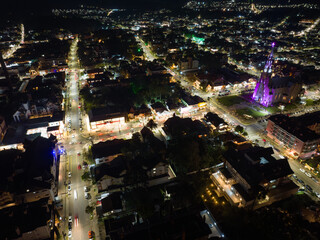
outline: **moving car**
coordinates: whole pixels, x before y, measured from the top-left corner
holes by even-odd
[[[75,215],[75,225],[77,228],[79,220],[77,215]]]
[[[77,197],[77,192],[78,191],[74,190],[74,198],[76,201]]]
[[[81,170],[81,165],[79,164],[78,166],[78,170]]]

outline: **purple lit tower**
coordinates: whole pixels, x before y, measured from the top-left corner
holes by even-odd
[[[273,58],[273,54],[275,45],[274,41],[271,46],[272,46],[272,50],[268,58],[263,71],[261,75],[260,79],[257,83],[253,94],[252,99],[267,107],[271,105],[272,103],[273,93],[271,89],[269,89],[269,82],[271,79],[272,70]]]

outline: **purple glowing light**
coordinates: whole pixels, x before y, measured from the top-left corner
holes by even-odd
[[[252,96],[252,99],[257,102],[264,106],[268,107],[272,104],[273,94],[274,96],[273,90],[269,88],[269,82],[271,78],[272,67],[273,59],[273,51],[276,44],[275,42],[272,42],[271,47],[272,45],[272,50],[265,65],[264,71],[261,75],[260,79],[257,83],[254,92]],[[270,90],[272,90],[272,93],[270,93]]]

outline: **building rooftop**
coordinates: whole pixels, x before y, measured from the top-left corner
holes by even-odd
[[[89,116],[89,121],[92,122],[100,121],[108,119],[113,118],[125,117],[125,113],[121,111],[119,111],[119,108],[105,107],[107,108],[97,108],[90,110],[88,114]]]
[[[317,111],[315,112],[304,114],[300,116],[296,117],[292,117],[293,120],[297,122],[303,123],[303,125],[308,126],[312,125],[316,123],[320,123],[320,111]]]
[[[233,149],[229,149],[224,155],[225,160],[242,176],[251,187],[280,178],[285,177],[293,173],[288,163],[287,159],[283,159],[277,160],[270,155],[273,153],[272,148],[253,147],[247,150],[237,151]]]
[[[270,84],[272,89],[281,88],[286,88],[292,86],[294,84],[299,82],[301,80],[291,77],[282,77],[276,76],[271,79]]]
[[[112,239],[122,239],[129,240],[138,239],[142,240],[155,239],[165,239],[169,240],[180,239],[184,238],[187,239],[203,239],[208,237],[211,232],[209,227],[202,218],[199,214],[187,212],[184,208],[182,211],[178,211],[170,218],[166,218],[158,221],[154,221],[150,224],[146,223],[147,222],[142,223],[132,224],[134,218],[126,218],[122,221],[118,220],[110,221],[105,222],[107,233],[112,235]],[[110,229],[112,225],[113,229]]]
[[[103,213],[107,213],[113,211],[118,210],[123,208],[122,203],[121,197],[121,193],[119,192],[115,192],[113,193],[112,193],[108,196],[104,198],[101,200],[102,210]]]
[[[227,123],[221,118],[216,114],[215,114],[211,112],[210,112],[206,114],[205,117],[208,121],[209,121],[215,126],[219,126],[221,124],[226,125]]]
[[[307,116],[302,118],[303,117],[293,117],[291,118],[285,115],[279,114],[269,117],[269,120],[273,122],[289,133],[293,135],[299,139],[305,142],[308,141],[316,140],[320,138],[320,136],[318,135],[307,127],[307,125],[302,121],[307,119]],[[312,122],[312,120],[307,120],[308,123]]]
[[[6,239],[7,236],[9,240],[10,239],[15,239],[19,237],[22,233],[26,233],[34,230],[39,227],[43,226],[47,226],[47,222],[51,219],[51,213],[48,209],[47,203],[48,199],[42,199],[42,200],[9,208],[4,209],[0,213],[0,217],[2,220],[2,230],[0,234],[0,239]]]
[[[93,156],[93,159],[106,157],[118,154],[120,154],[122,149],[123,148],[128,144],[128,140],[120,139],[116,139],[112,140],[103,142],[100,142],[91,146],[93,147],[91,148]]]

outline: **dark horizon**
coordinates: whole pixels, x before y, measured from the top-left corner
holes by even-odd
[[[145,9],[168,8],[178,8],[180,7],[189,0],[174,0],[176,1],[168,0],[134,0],[136,1],[128,0],[98,0],[94,1],[90,0],[77,0],[67,1],[59,0],[47,2],[36,0],[25,1],[21,0],[16,0],[14,1],[7,1],[4,3],[2,3],[3,8],[9,10],[21,10],[34,11],[46,9],[59,8],[75,8],[81,5],[89,5],[102,7],[113,8],[140,8]],[[319,0],[273,0],[272,3],[282,3],[280,4],[288,3],[292,4],[301,3],[308,3],[319,4]],[[270,4],[270,0],[255,0],[254,3],[261,3]],[[205,2],[211,2],[215,1],[230,2],[229,0],[202,0]],[[235,2],[250,2],[247,0],[235,0]]]

